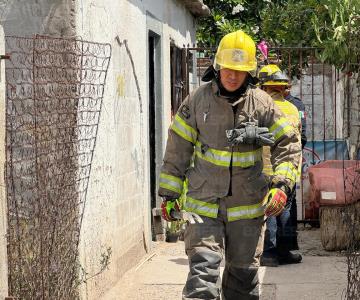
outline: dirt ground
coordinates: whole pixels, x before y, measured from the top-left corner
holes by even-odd
[[[321,241],[320,232],[320,228],[314,228],[307,224],[298,224],[298,241],[300,250],[298,251],[304,255],[313,256],[345,256],[345,252],[333,251],[328,251],[324,250]]]

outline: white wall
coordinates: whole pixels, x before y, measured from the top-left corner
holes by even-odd
[[[170,55],[170,40],[180,47],[195,43],[195,22],[192,16],[178,0],[123,0],[119,1],[105,0],[9,0],[0,18],[7,35],[30,36],[37,34],[45,34],[55,36],[77,36],[89,41],[112,44],[112,56],[106,83],[101,116],[88,189],[80,243],[81,263],[90,276],[100,269],[99,260],[109,246],[112,250],[109,269],[87,282],[83,287],[82,298],[97,299],[109,288],[117,282],[126,270],[136,264],[151,247],[149,176],[148,91],[148,30],[155,26],[156,32],[161,38],[161,98],[162,122],[158,133],[162,138],[162,149],[165,149],[165,139],[171,116]],[[134,60],[135,72],[141,96],[142,113],[140,113],[140,102],[130,57]],[[119,45],[116,36],[122,44],[126,39],[130,54],[126,50],[124,44]]]
[[[75,25],[73,21],[74,19],[74,10],[75,0],[8,0],[3,3],[0,20],[3,24],[5,35],[31,36],[38,34],[43,34],[59,36],[73,36]]]
[[[6,196],[4,175],[5,171],[4,169],[6,160],[5,153],[5,71],[4,73],[5,61],[0,59],[0,128],[0,299],[4,299],[7,295],[8,297],[7,291],[8,287],[7,284],[7,246],[6,233],[7,223]],[[5,53],[4,36],[3,29],[0,25],[0,54]]]
[[[170,119],[171,98],[170,75],[170,39],[174,40],[178,46],[194,43],[195,31],[193,18],[187,10],[175,1],[119,1],[103,0],[100,5],[98,1],[81,0],[77,2],[76,13],[76,22],[77,34],[87,40],[109,43],[112,45],[112,57],[107,79],[102,113],[99,125],[98,137],[90,180],[81,238],[82,263],[88,272],[93,273],[98,269],[100,255],[108,247],[112,248],[112,255],[109,269],[86,284],[83,295],[90,299],[98,298],[119,279],[126,270],[139,260],[144,253],[144,247],[149,250],[151,238],[150,219],[148,113],[148,29],[156,30],[161,39],[162,75],[161,89],[163,108],[162,132],[156,133],[166,137]],[[118,35],[120,42],[126,41],[135,66],[135,72],[139,85],[143,112],[140,114],[140,102],[129,56],[124,45],[120,46],[116,39]]]

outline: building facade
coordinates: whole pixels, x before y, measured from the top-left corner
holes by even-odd
[[[104,44],[111,50],[105,81],[99,85],[102,93],[102,104],[96,128],[96,140],[91,151],[91,170],[86,186],[85,199],[82,203],[78,260],[83,271],[91,277],[103,267],[100,262],[104,255],[109,255],[106,267],[99,275],[80,283],[81,297],[85,299],[98,299],[105,295],[108,290],[118,282],[126,271],[140,262],[143,257],[151,251],[151,242],[153,238],[151,209],[160,203],[156,195],[158,171],[164,150],[167,129],[171,120],[171,99],[172,95],[171,68],[171,49],[195,44],[196,17],[209,15],[209,9],[199,0],[161,0],[157,1],[143,0],[100,1],[90,0],[32,0],[28,1],[10,1],[2,7],[2,15],[1,24],[6,36],[24,37],[47,36],[63,39],[75,38],[81,40]],[[0,298],[7,295],[7,285],[3,283],[0,292]],[[5,268],[2,272],[3,278],[7,277]],[[100,61],[101,53],[97,53],[97,61]],[[5,198],[3,202],[6,212],[6,203]],[[90,57],[92,53],[81,56]],[[81,71],[85,78],[87,72]],[[20,297],[13,292],[11,296]]]

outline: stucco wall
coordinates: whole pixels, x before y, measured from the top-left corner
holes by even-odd
[[[148,30],[153,30],[160,38],[161,83],[157,83],[160,89],[160,98],[156,100],[160,107],[160,115],[158,134],[161,138],[161,152],[165,147],[165,139],[171,116],[170,55],[170,40],[180,47],[195,43],[195,22],[193,17],[180,1],[174,0],[133,0],[123,1],[101,0],[16,0],[7,2],[0,18],[6,35],[31,36],[36,34],[68,37],[73,36],[96,42],[110,43],[112,47],[112,56],[107,78],[103,103],[86,202],[80,242],[81,264],[90,277],[100,269],[101,255],[106,253],[107,247],[112,249],[109,268],[99,275],[82,285],[82,297],[88,299],[97,299],[106,293],[106,290],[116,283],[127,269],[138,263],[151,247],[149,176],[148,88]]]
[[[179,46],[194,43],[194,19],[183,6],[175,1],[118,1],[104,0],[103,2],[83,0],[77,2],[76,13],[76,22],[77,34],[87,40],[110,43],[112,47],[112,57],[107,80],[102,113],[99,125],[98,138],[94,157],[82,230],[81,249],[82,253],[81,262],[90,274],[97,271],[101,254],[108,246],[113,250],[109,269],[88,282],[84,287],[83,296],[89,299],[95,299],[104,294],[121,276],[128,268],[137,263],[151,246],[149,178],[148,88],[148,30],[152,30],[160,37],[161,49],[161,91],[162,99],[156,101],[162,105],[162,117],[161,126],[157,135],[166,136],[170,120],[171,95],[170,78],[170,41],[172,40]],[[125,40],[130,51],[126,51]],[[134,59],[134,70],[130,58]],[[164,150],[165,137],[162,141]],[[141,93],[139,98],[137,87]]]
[[[7,215],[6,204],[6,196],[4,176],[5,172],[4,170],[5,164],[5,97],[5,74],[4,70],[5,65],[3,60],[0,60],[0,127],[0,263],[0,299],[4,299],[7,295],[7,263],[6,247],[7,243],[6,238]],[[0,54],[3,54],[5,50],[4,39],[4,35],[2,26],[0,26]]]
[[[43,35],[64,36],[73,36],[75,33],[74,12],[75,0],[9,0],[2,3],[0,20],[3,24],[5,35],[30,36],[37,34]]]

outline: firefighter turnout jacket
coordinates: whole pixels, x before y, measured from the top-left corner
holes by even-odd
[[[300,120],[301,115],[296,106],[291,103],[284,98],[281,93],[274,92],[270,94],[275,104],[283,113],[291,126],[292,126],[299,137],[302,142],[301,132],[302,128],[301,118]],[[270,148],[268,147],[263,147],[263,162],[264,166],[263,170],[266,175],[270,176],[274,175],[273,168],[270,158],[271,157]],[[301,172],[301,166],[302,156],[300,153],[297,176],[297,182],[300,178]]]
[[[268,189],[268,183],[263,173],[262,146],[243,144],[231,147],[228,143],[225,131],[235,128],[244,122],[256,120],[261,127],[268,127],[275,137],[275,143],[271,148],[271,161],[274,168],[274,175],[278,181],[286,183],[291,190],[295,182],[301,148],[299,136],[268,94],[253,85],[249,85],[245,93],[233,104],[219,94],[219,90],[215,80],[207,84],[200,86],[185,99],[175,116],[170,127],[166,150],[160,176],[159,195],[168,199],[178,199],[184,187],[184,180],[188,180],[188,189],[184,209],[211,218],[217,218],[220,201],[225,201],[228,221],[257,218],[263,215],[265,204],[263,199]]]

